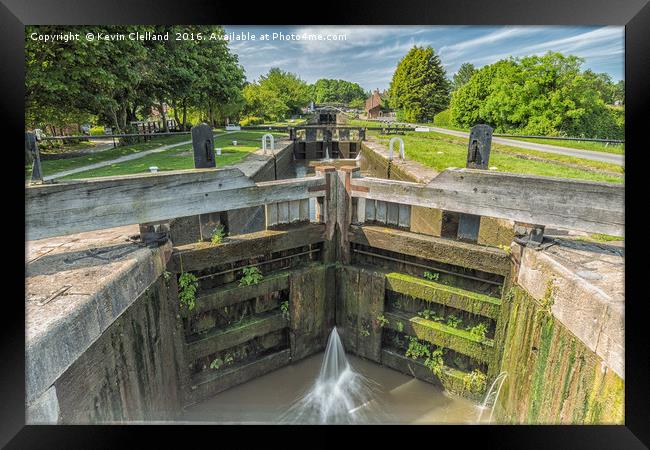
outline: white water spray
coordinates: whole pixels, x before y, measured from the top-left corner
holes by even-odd
[[[372,381],[353,370],[346,357],[345,352],[336,328],[334,328],[330,334],[318,377],[305,396],[292,405],[281,421],[295,423],[346,424],[364,422],[368,419],[364,414],[363,405],[370,401],[372,393],[371,385]]]
[[[493,415],[494,410],[494,406],[498,398],[500,391],[507,376],[507,372],[501,372],[495,379],[487,392],[483,402],[479,407],[479,414],[477,419],[477,423],[481,421],[485,409],[490,408],[490,415],[488,419],[488,423],[491,423]]]
[[[329,148],[327,145],[325,148],[325,154],[324,161],[330,161],[331,159],[329,155]]]

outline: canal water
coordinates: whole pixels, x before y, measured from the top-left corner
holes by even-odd
[[[205,401],[187,408],[180,420],[181,422],[235,424],[282,424],[285,413],[309,391],[319,374],[324,351],[223,392]],[[346,355],[354,370],[370,380],[373,386],[372,401],[354,407],[365,410],[363,423],[402,424],[476,424],[479,413],[478,405],[468,400],[452,396],[436,386],[352,355]],[[489,411],[482,416],[489,417]]]

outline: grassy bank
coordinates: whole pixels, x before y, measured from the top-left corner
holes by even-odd
[[[520,141],[551,145],[560,147],[580,149],[618,154],[624,154],[625,144],[609,144],[598,142],[584,141],[564,140],[514,137],[505,139],[521,140]],[[376,121],[360,120],[350,120],[348,124],[352,126],[379,127],[385,124]],[[432,123],[428,123],[420,125],[425,126],[429,126],[447,129],[454,131],[459,131],[468,132],[470,130],[447,125],[443,126]]]
[[[490,166],[501,172],[507,172],[611,182],[623,183],[624,169],[618,165],[555,154],[493,144],[490,162]],[[467,142],[465,138],[457,137],[435,132],[408,132],[401,137],[404,139],[407,158],[414,160],[439,171],[452,167],[465,167],[467,154]],[[382,135],[379,131],[368,132],[380,142],[387,145],[388,141],[393,135]]]
[[[609,144],[598,142],[566,140],[547,139],[527,138],[522,138],[516,137],[511,139],[542,144],[571,148],[581,149],[595,151],[618,154],[624,154],[625,146],[624,144]]]
[[[103,151],[66,159],[46,160],[41,160],[41,167],[44,176],[49,176],[59,172],[74,169],[96,163],[110,160],[136,153],[161,147],[161,146],[181,143],[192,140],[189,134],[187,135],[174,135],[154,138],[148,142],[113,148]],[[28,174],[31,170],[31,167],[25,169]]]
[[[74,174],[61,178],[63,180],[90,178],[94,177],[123,175],[149,172],[149,167],[157,166],[160,171],[194,169],[194,164],[192,144],[184,144],[162,152],[152,154],[136,159]],[[266,131],[242,131],[215,137],[215,148],[222,148],[222,155],[216,157],[217,161],[217,168],[237,163],[254,151],[261,148],[261,137]],[[282,133],[272,133],[277,137],[286,136]],[[237,146],[232,145],[233,140],[239,141]]]

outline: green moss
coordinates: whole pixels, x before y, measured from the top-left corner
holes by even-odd
[[[472,313],[492,318],[498,317],[501,303],[500,299],[477,293],[451,286],[399,273],[390,273],[386,275],[386,289],[408,296],[426,301],[440,304]]]
[[[494,351],[494,341],[489,339],[483,340],[467,331],[451,327],[444,324],[414,316],[409,318],[401,314],[389,313],[385,313],[390,322],[390,328],[401,332],[399,324],[404,323],[408,325],[403,328],[404,332],[410,335],[439,346],[449,348],[457,352],[468,356],[484,363],[489,363],[492,359]]]
[[[508,372],[508,381],[504,386],[495,409],[496,421],[503,423],[529,423],[622,424],[624,416],[624,381],[612,371],[601,365],[603,361],[542,307],[543,302],[535,300],[519,287],[513,287],[513,301],[510,309],[504,343],[505,350],[500,369]],[[545,297],[552,297],[550,284]]]

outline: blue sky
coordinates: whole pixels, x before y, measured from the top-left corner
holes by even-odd
[[[464,61],[480,67],[510,56],[522,56],[545,53],[550,50],[583,57],[586,61],[582,68],[590,68],[597,72],[607,72],[616,82],[624,77],[624,27],[599,26],[415,26],[224,26],[230,38],[229,47],[238,55],[249,81],[253,81],[274,66],[297,74],[310,84],[321,78],[340,78],[358,83],[366,90],[387,89],[397,63],[413,45],[431,45],[439,55],[450,79]],[[281,33],[285,38],[292,34],[299,35],[346,36],[337,40],[282,40],[272,33]],[[263,40],[263,34],[269,34],[270,40]],[[234,40],[238,36],[247,40]]]

